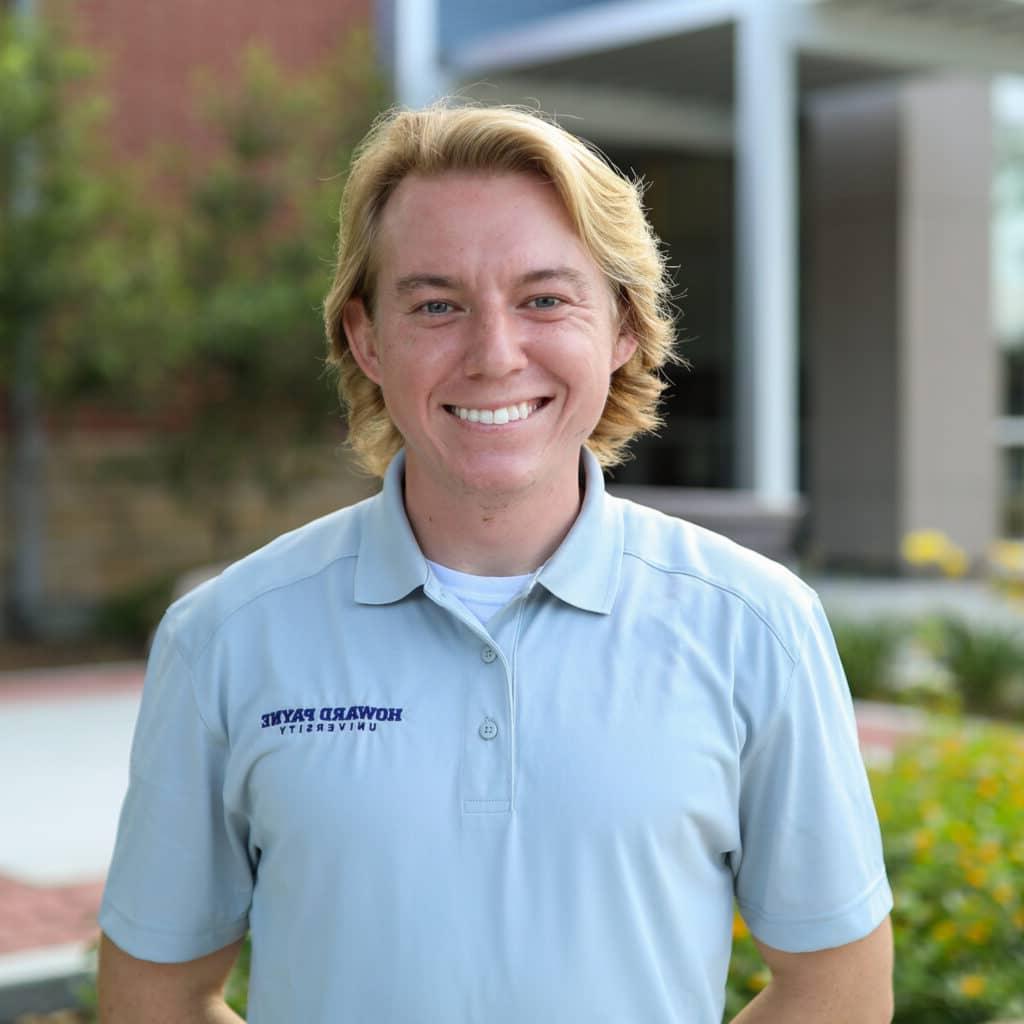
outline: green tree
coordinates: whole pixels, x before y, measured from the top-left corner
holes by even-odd
[[[207,110],[218,144],[214,157],[190,172],[188,154],[179,154],[175,177],[185,183],[184,208],[175,242],[180,270],[180,300],[175,316],[177,333],[178,425],[163,447],[171,473],[184,496],[200,502],[215,524],[221,550],[231,551],[232,515],[224,484],[240,474],[272,490],[289,483],[282,445],[322,436],[339,427],[335,391],[324,372],[324,341],[320,307],[331,278],[338,200],[352,150],[383,103],[382,87],[371,60],[372,49],[363,33],[353,33],[326,67],[301,76],[283,72],[264,49],[248,50],[237,87],[225,91],[223,83],[207,85]]]
[[[137,314],[152,307],[138,298],[159,276],[159,262],[149,259],[151,234],[132,208],[131,191],[93,148],[104,107],[88,83],[92,64],[84,53],[65,46],[60,33],[39,19],[8,13],[0,15],[0,380],[7,406],[7,453],[4,484],[8,536],[4,620],[9,633],[28,636],[43,632],[42,571],[45,541],[43,478],[47,415],[75,394],[102,390],[125,370],[118,339],[133,328],[144,330]]]
[[[233,515],[223,487],[231,477],[246,476],[272,488],[288,484],[280,453],[287,442],[323,434],[339,423],[333,389],[324,377],[320,302],[330,280],[339,193],[353,147],[384,100],[366,34],[353,33],[332,61],[310,74],[287,75],[260,49],[247,54],[237,83],[208,82],[206,107],[216,135],[213,153],[179,150],[146,179],[96,148],[105,107],[91,84],[92,60],[39,20],[5,15],[0,17],[0,392],[6,396],[8,450],[3,484],[7,503],[6,632],[28,636],[45,632],[42,584],[46,531],[43,479],[46,427],[59,429],[83,405],[136,410],[159,443],[151,471],[164,475],[209,515],[223,539],[230,535]]]

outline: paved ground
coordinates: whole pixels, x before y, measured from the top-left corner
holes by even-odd
[[[120,803],[127,784],[128,750],[142,686],[142,664],[113,665],[0,674],[0,952],[0,989],[28,988],[48,978],[73,976],[85,970],[89,946],[96,934],[96,917],[105,873],[111,855]]]

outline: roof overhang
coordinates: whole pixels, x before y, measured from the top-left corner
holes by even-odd
[[[447,72],[462,91],[486,100],[531,102],[556,113],[581,117],[586,132],[599,140],[726,148],[732,143],[735,36],[746,7],[745,0],[617,0],[537,18],[516,29],[481,38],[445,55]],[[784,31],[796,57],[800,94],[931,72],[1024,73],[1024,0],[804,0],[783,0]]]

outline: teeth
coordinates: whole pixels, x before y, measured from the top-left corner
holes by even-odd
[[[448,408],[461,419],[471,422],[478,422],[486,424],[502,425],[515,421],[527,419],[538,408],[538,403],[522,402],[517,405],[513,405],[496,409],[477,409],[454,406]]]

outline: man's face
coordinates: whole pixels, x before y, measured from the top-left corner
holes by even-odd
[[[618,310],[609,285],[576,234],[553,186],[532,175],[451,172],[435,177],[407,176],[394,192],[383,211],[377,245],[376,299],[372,322],[358,299],[346,306],[345,324],[355,357],[369,377],[381,386],[388,411],[406,442],[406,497],[455,492],[496,501],[577,485],[579,451],[601,417],[612,373],[632,355],[637,343],[620,329]]]

